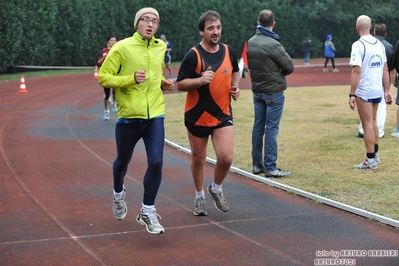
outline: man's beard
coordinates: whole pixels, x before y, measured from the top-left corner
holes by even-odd
[[[212,37],[209,42],[209,43],[211,46],[215,46],[219,44],[219,40],[220,40],[219,38],[216,42],[212,40]]]

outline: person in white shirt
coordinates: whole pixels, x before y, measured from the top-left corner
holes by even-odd
[[[394,48],[385,38],[387,34],[387,29],[385,24],[381,23],[374,24],[374,35],[384,46],[387,59],[388,72],[394,70],[395,66],[395,59]],[[387,114],[387,106],[383,97],[378,105],[376,121],[379,133],[379,138],[383,138],[385,134],[384,130]],[[359,127],[359,132],[356,137],[363,138],[364,131],[361,121]],[[381,92],[382,96],[384,95],[383,89]]]
[[[357,106],[358,113],[364,129],[364,141],[366,149],[366,157],[364,161],[358,165],[354,165],[354,169],[374,170],[378,168],[378,163],[381,161],[378,155],[378,128],[376,124],[376,116],[378,105],[382,99],[381,92],[384,88],[384,98],[387,103],[392,102],[392,96],[389,90],[389,77],[385,49],[382,43],[370,34],[371,27],[371,20],[367,15],[362,15],[357,18],[356,25],[356,30],[361,38],[352,44],[350,63],[352,67],[351,78],[351,89],[349,95],[349,107],[354,111]]]

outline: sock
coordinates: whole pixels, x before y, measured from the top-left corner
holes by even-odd
[[[114,191],[113,190],[114,199],[118,201],[122,199],[124,191],[122,189],[122,191],[118,193]]]
[[[197,199],[201,197],[205,198],[205,195],[204,190],[200,190],[202,191],[196,191],[196,194],[195,199]]]
[[[374,145],[374,152],[377,153],[378,153],[379,147],[378,143]]]
[[[105,113],[109,113],[109,110],[104,110]]]
[[[215,193],[217,193],[222,190],[222,185],[218,185],[213,182],[212,185],[212,191]]]
[[[155,207],[154,205],[145,205],[143,202],[142,204],[142,213],[150,213],[154,211]]]
[[[376,153],[368,153],[366,154],[367,158],[367,159],[369,163],[373,163],[374,162],[375,154]]]

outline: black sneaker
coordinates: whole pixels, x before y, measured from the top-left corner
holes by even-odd
[[[356,136],[358,138],[363,138],[363,134],[359,132]]]

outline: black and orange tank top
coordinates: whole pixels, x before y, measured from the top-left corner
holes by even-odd
[[[210,65],[215,74],[213,81],[209,84],[203,86],[195,90],[189,91],[187,94],[185,109],[185,123],[198,126],[213,127],[225,121],[232,119],[231,100],[230,92],[231,86],[231,80],[233,68],[230,58],[229,50],[227,45],[221,43],[220,47],[224,50],[215,54],[210,54],[204,50],[200,50],[193,46],[192,50],[197,54],[197,63],[196,72],[200,77]],[[211,60],[218,63],[209,64],[206,60],[207,56],[219,56],[221,60]]]

